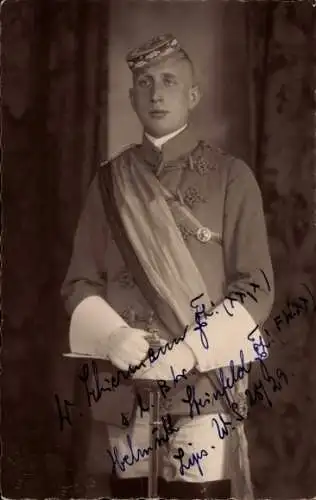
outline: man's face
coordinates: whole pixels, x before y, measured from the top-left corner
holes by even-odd
[[[187,60],[171,57],[163,61],[139,71],[134,75],[133,87],[130,91],[130,95],[132,106],[143,126],[145,131],[155,137],[161,137],[177,130],[186,124],[188,120],[189,113],[196,105],[200,98],[199,90],[197,86],[193,84],[193,77],[191,65]]]

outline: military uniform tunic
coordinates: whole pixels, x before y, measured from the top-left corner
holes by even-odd
[[[192,129],[188,129],[169,141],[160,152],[145,137],[143,144],[130,147],[109,163],[103,164],[100,169],[115,167],[116,162],[123,161],[128,169],[129,162],[140,161],[148,168],[156,172],[161,183],[191,211],[202,227],[207,228],[218,237],[206,242],[199,240],[190,223],[181,220],[178,225],[196,264],[205,281],[212,304],[218,304],[232,291],[247,289],[248,294],[243,294],[241,299],[245,308],[259,325],[267,319],[273,302],[273,277],[260,192],[253,174],[246,164],[201,141],[197,141]],[[91,295],[100,295],[132,326],[143,328],[157,328],[161,337],[170,339],[170,334],[161,323],[134,282],[132,269],[127,269],[120,253],[119,245],[113,240],[107,220],[106,208],[102,203],[97,175],[92,183],[76,233],[72,258],[62,292],[70,316],[82,300]],[[250,281],[258,286],[254,290],[249,287]],[[160,242],[163,253],[164,242]]]
[[[262,325],[269,315],[273,302],[273,277],[260,191],[252,171],[245,163],[196,138],[190,126],[180,134],[169,141],[159,151],[145,136],[142,144],[131,146],[109,162],[102,164],[91,185],[83,211],[78,224],[71,261],[62,291],[68,312],[72,315],[80,303],[89,296],[97,295],[105,299],[110,306],[121,315],[130,326],[146,329],[156,329],[162,338],[168,339],[173,338],[165,325],[153,310],[136,284],[133,275],[133,269],[128,269],[121,255],[119,242],[114,240],[108,221],[110,207],[104,205],[100,190],[101,169],[114,168],[121,161],[127,169],[134,162],[138,162],[155,173],[160,182],[180,204],[190,210],[194,218],[200,225],[199,230],[189,219],[175,220],[188,248],[206,284],[211,303],[206,305],[208,309],[222,303],[225,297],[234,293],[256,325]],[[131,414],[134,398],[131,387],[122,387],[107,393],[102,404],[95,405],[95,417],[113,425],[122,426],[121,412]],[[166,398],[164,411],[178,415],[189,415],[189,406],[182,402],[184,389],[172,398]],[[209,379],[208,372],[200,374],[196,387],[199,394],[210,393],[214,388]],[[217,412],[220,407],[217,400],[202,410],[207,413]],[[87,332],[87,352],[94,338]],[[216,359],[216,342],[213,343],[210,355]],[[227,362],[221,366],[229,365],[230,347],[227,343]],[[161,241],[161,253],[167,242]],[[218,358],[214,369],[222,365]]]

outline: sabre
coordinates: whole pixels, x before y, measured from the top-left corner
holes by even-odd
[[[159,448],[156,444],[159,437],[162,424],[160,420],[160,400],[161,394],[156,380],[152,380],[147,390],[149,391],[149,439],[152,452],[149,457],[148,495],[148,499],[152,499],[159,500],[158,488],[159,468]],[[147,337],[151,349],[156,350],[161,346],[160,337],[154,333]],[[156,433],[153,429],[157,429]]]

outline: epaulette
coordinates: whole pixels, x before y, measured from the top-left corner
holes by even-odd
[[[201,140],[198,145],[196,149],[192,152],[190,161],[190,169],[195,171],[201,175],[205,175],[212,171],[216,170],[221,167],[229,161],[230,155],[206,142],[205,140]]]
[[[126,146],[117,153],[114,154],[108,159],[100,162],[100,168],[104,167],[108,165],[112,162],[119,158],[122,155],[133,148],[139,145],[135,143],[133,143]]]
[[[244,172],[249,171],[253,173],[253,171],[249,165],[242,159],[216,146],[206,144],[205,142],[204,147],[205,155],[208,161],[212,166],[216,165],[224,172],[226,171],[227,175],[236,175],[232,173],[234,172],[238,175],[248,175]]]

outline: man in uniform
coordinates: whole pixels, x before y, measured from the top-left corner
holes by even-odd
[[[200,101],[200,94],[191,60],[173,35],[161,35],[132,51],[126,56],[133,80],[130,96],[131,104],[144,128],[143,142],[130,147],[113,159],[101,165],[91,185],[76,233],[72,258],[62,291],[70,317],[70,344],[72,352],[109,360],[112,366],[129,374],[129,378],[157,380],[163,397],[165,444],[160,443],[162,496],[182,498],[252,498],[252,493],[242,410],[251,362],[267,354],[260,328],[271,311],[274,298],[273,277],[260,191],[253,174],[245,163],[222,152],[195,137],[190,121],[190,113]],[[128,497],[147,496],[142,487],[148,474],[149,445],[148,408],[132,391],[121,397],[118,411],[128,416],[128,428],[113,414],[104,417],[109,435],[110,448],[107,452],[113,463],[113,496]],[[156,355],[150,349],[150,331],[165,347]],[[124,381],[121,376],[119,382],[107,390],[123,391]]]

